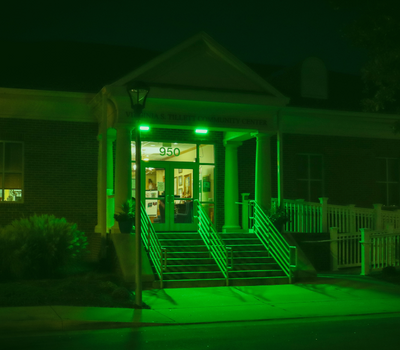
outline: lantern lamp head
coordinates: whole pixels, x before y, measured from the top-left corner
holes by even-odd
[[[135,117],[139,117],[142,111],[145,107],[146,100],[149,90],[149,88],[145,83],[141,82],[132,82],[128,84],[127,85],[127,91],[131,101],[131,108],[133,109],[134,115]]]

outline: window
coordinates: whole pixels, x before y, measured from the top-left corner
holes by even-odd
[[[379,202],[382,204],[387,206],[398,205],[400,204],[399,197],[399,159],[393,158],[377,158],[378,164],[378,178],[377,182],[379,191],[380,198]]]
[[[296,159],[297,163],[297,197],[300,199],[304,199],[310,202],[319,202],[319,198],[323,196],[323,160],[322,155],[312,154],[298,154]]]
[[[0,141],[0,202],[21,202],[23,197],[23,144],[20,142],[10,142]]]

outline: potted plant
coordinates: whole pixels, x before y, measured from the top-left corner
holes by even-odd
[[[283,227],[286,223],[291,221],[290,219],[290,215],[286,213],[285,209],[281,208],[277,208],[275,212],[270,211],[269,218],[276,228],[281,232]]]
[[[122,204],[122,211],[119,212],[114,214],[114,218],[119,224],[119,226],[121,233],[125,233],[130,234],[132,231],[134,227],[135,219],[135,203],[130,200],[129,200]]]

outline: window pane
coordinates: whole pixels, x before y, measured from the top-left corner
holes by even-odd
[[[21,189],[22,187],[22,174],[12,173],[8,173],[4,174],[4,188],[7,189]]]
[[[399,181],[399,166],[398,159],[388,159],[388,181]]]
[[[3,144],[4,143],[0,142],[0,171],[3,171]],[[0,183],[0,188],[1,186],[1,181]]]
[[[310,179],[321,179],[322,181],[322,156],[315,155],[311,155],[310,158]]]
[[[203,202],[214,202],[215,198],[214,197],[214,176],[215,166],[207,165],[200,165],[199,170],[199,177],[200,181],[199,186],[200,186],[199,191],[200,196],[199,200]]]
[[[142,160],[147,161],[155,160],[156,161],[167,161],[196,162],[197,152],[196,144],[176,143],[157,142],[151,141],[142,141]]]
[[[4,191],[5,195],[4,200],[7,201],[22,201],[22,190],[20,189],[7,189]]]
[[[377,202],[384,205],[388,205],[387,196],[387,184],[385,183],[378,183],[379,198],[379,202]]]
[[[308,179],[308,156],[306,155],[297,155],[296,159],[297,171],[297,179]]]
[[[165,195],[165,168],[157,168],[145,167],[145,180],[146,198],[157,198]]]
[[[388,201],[388,205],[399,205],[399,184],[388,184],[389,189],[388,194],[389,196]]]
[[[200,145],[199,148],[199,153],[200,163],[213,163],[215,162],[214,155],[214,145]]]
[[[195,203],[191,200],[180,200],[178,201],[174,201],[174,223],[193,223],[194,218],[193,217],[193,209],[194,211],[193,205]]]
[[[298,180],[297,183],[297,198],[300,199],[304,199],[307,201],[309,200],[308,191],[308,181],[302,181]]]
[[[22,171],[22,144],[20,143],[6,143],[5,146],[5,171],[12,172],[17,172]]]
[[[386,159],[380,158],[377,159],[378,165],[378,181],[387,181],[386,172]]]
[[[322,181],[310,181],[310,199],[308,199],[312,202],[319,202],[319,198],[322,197]]]
[[[165,223],[165,200],[150,199],[146,199],[145,201],[145,205],[146,211],[152,223]]]

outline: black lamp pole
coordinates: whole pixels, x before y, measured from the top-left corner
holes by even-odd
[[[135,182],[135,247],[135,303],[138,307],[142,307],[142,267],[141,244],[141,140],[139,118],[144,108],[149,88],[144,83],[138,82],[128,84],[127,89],[130,98],[136,125],[135,126],[135,157],[136,161]]]

